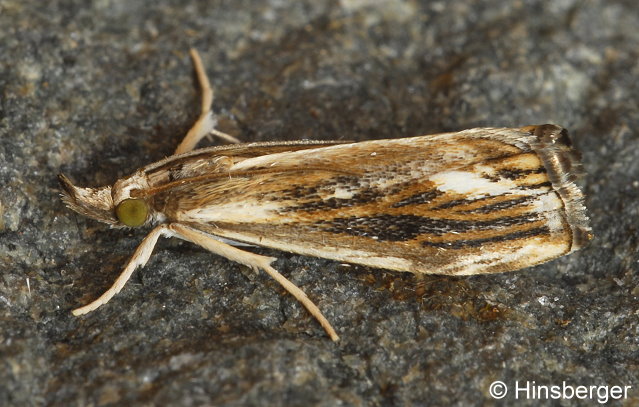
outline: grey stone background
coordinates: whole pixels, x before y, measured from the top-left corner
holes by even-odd
[[[551,385],[633,385],[623,405],[638,405],[638,303],[639,119],[639,7],[634,1],[578,0],[449,2],[443,1],[308,0],[304,1],[30,1],[0,0],[0,406],[44,405],[257,405],[548,405],[559,401],[515,400],[514,381]],[[71,317],[69,310],[90,301],[109,287],[145,232],[112,230],[68,211],[59,200],[56,174],[63,171],[81,186],[105,185],[145,164],[169,155],[198,114],[199,93],[187,52],[190,46],[200,50],[216,91],[215,110],[220,116],[220,129],[247,140],[364,139],[404,137],[483,126],[509,127],[553,122],[568,128],[585,164],[584,188],[596,238],[587,249],[538,267],[506,274],[462,278],[418,277],[257,248],[256,252],[279,257],[276,267],[312,297],[341,334],[342,342],[334,345],[306,311],[270,279],[184,242],[162,240],[153,258],[108,305],[82,318]],[[511,390],[501,402],[491,399],[488,386],[497,379],[505,382]],[[573,399],[561,401],[562,406],[579,404]]]

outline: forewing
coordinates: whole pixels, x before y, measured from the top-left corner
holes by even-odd
[[[567,145],[542,143],[532,127],[525,129],[473,129],[462,132],[393,140],[382,140],[274,153],[227,161],[223,176],[193,178],[156,194],[155,204],[168,218],[222,237],[288,251],[402,271],[447,274],[470,274],[513,270],[542,262],[574,250],[581,244],[574,238],[589,233],[581,194],[569,178],[558,178],[548,156],[574,160]],[[576,218],[566,213],[567,206],[582,213]],[[553,132],[562,130],[552,125]]]

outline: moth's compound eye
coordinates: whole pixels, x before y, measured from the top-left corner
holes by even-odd
[[[148,213],[148,209],[146,203],[141,199],[125,199],[116,206],[115,211],[118,220],[127,226],[132,227],[136,227],[142,225],[146,220]]]

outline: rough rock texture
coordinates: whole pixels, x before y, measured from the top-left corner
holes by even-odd
[[[0,0],[0,406],[51,405],[493,405],[537,405],[540,400],[515,400],[514,381],[551,385],[632,385],[625,405],[638,404],[638,310],[639,120],[639,13],[635,1],[579,0],[454,2],[349,0],[261,1],[37,1]],[[342,342],[333,344],[306,311],[270,279],[181,241],[161,241],[153,258],[106,307],[78,319],[68,311],[93,299],[108,287],[145,233],[113,230],[69,212],[58,199],[57,173],[62,171],[82,186],[106,185],[140,166],[169,155],[198,114],[199,94],[187,51],[192,45],[200,50],[216,90],[215,110],[221,115],[219,128],[248,141],[286,139],[365,139],[404,137],[481,126],[509,127],[552,122],[566,126],[583,155],[587,201],[596,238],[587,249],[545,265],[508,274],[460,278],[418,277],[261,249],[255,251],[280,258],[275,266],[312,297],[341,334]],[[497,379],[511,388],[505,398],[494,403],[488,388]]]

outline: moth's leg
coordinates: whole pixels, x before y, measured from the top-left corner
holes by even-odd
[[[159,237],[163,235],[170,236],[173,234],[167,227],[167,225],[160,225],[152,230],[143,240],[138,247],[113,285],[97,299],[87,305],[73,310],[72,313],[76,316],[88,313],[107,303],[110,299],[120,291],[129,279],[133,272],[138,266],[142,267],[146,264],[150,257]]]
[[[201,89],[202,94],[201,105],[201,113],[199,117],[175,151],[175,155],[193,150],[197,144],[201,139],[209,134],[213,134],[230,143],[239,143],[239,140],[234,137],[219,131],[214,128],[215,122],[211,109],[213,98],[213,92],[207,75],[200,57],[198,53],[195,49],[191,49],[190,54],[193,61],[197,76]]]
[[[276,258],[263,256],[241,250],[220,241],[204,233],[197,230],[181,224],[174,223],[167,226],[174,232],[173,236],[179,237],[185,240],[193,242],[214,253],[236,262],[246,265],[255,269],[261,269],[266,272],[279,283],[303,305],[318,321],[333,341],[338,341],[339,337],[329,322],[323,315],[319,309],[307,296],[303,291],[282,275],[270,265]]]

